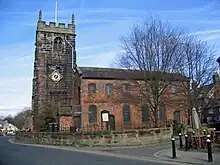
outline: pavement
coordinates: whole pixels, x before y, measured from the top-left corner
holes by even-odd
[[[177,158],[175,159],[172,158],[172,153],[171,146],[169,149],[165,149],[157,152],[154,154],[154,157],[159,159],[160,160],[165,160],[175,162],[183,163],[187,164],[205,165],[210,164],[219,165],[220,163],[220,152],[216,150],[212,155],[213,155],[213,162],[208,162],[208,155],[206,150],[206,152],[202,151],[192,151],[194,150],[189,151],[185,151],[177,149],[176,148],[177,153],[176,151]]]
[[[95,150],[77,149],[72,147],[52,146],[41,145],[31,144],[23,144],[15,142],[7,137],[0,137],[0,165],[59,165],[104,165],[102,164],[109,165],[119,165],[123,164],[130,165],[158,165],[173,164],[182,165],[182,163],[171,162],[160,160],[155,159],[157,158],[149,157],[133,156],[129,155],[109,152],[103,151],[97,149]],[[125,151],[131,148],[124,148]],[[152,152],[151,150],[148,152]],[[122,150],[124,149],[120,148]]]

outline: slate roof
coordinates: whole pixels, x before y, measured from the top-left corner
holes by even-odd
[[[202,94],[198,97],[201,99],[202,99],[206,97],[207,97],[207,95],[214,86],[216,84],[212,83],[211,84],[205,85],[199,88],[200,94]]]
[[[127,80],[131,79],[140,80],[144,80],[144,72],[143,72],[136,70],[119,69],[113,68],[106,68],[88,67],[79,67],[82,73],[82,78],[85,79],[112,79]],[[188,81],[188,79],[187,77],[180,74],[168,73],[166,73],[168,78],[173,81],[181,80],[182,81]],[[162,77],[165,73],[161,72],[148,72],[147,78],[148,77],[153,77],[155,76]]]
[[[204,109],[214,108],[216,107],[220,107],[220,100],[217,98],[209,98],[208,97],[208,93],[211,92],[212,89],[219,86],[214,86],[219,84],[219,82],[217,82],[215,83],[212,83],[208,85],[203,86],[201,93],[202,93],[202,97],[199,99],[203,99],[208,98],[208,99],[208,103],[205,103],[204,105]]]

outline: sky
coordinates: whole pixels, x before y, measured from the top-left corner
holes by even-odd
[[[120,51],[120,36],[129,33],[131,26],[135,23],[141,22],[148,13],[156,14],[161,20],[168,21],[174,26],[184,28],[192,35],[198,36],[200,39],[215,45],[217,52],[220,47],[220,0],[186,0],[182,1],[172,0],[116,0],[58,0],[58,22],[67,23],[71,23],[71,16],[75,13],[77,38],[76,40],[77,62],[79,66],[86,66],[107,67],[112,66],[114,59]],[[38,17],[38,10],[42,10],[43,19],[47,22],[51,21],[54,22],[55,8],[55,0],[0,0],[0,66],[0,116],[13,115],[27,107],[31,107],[32,84],[34,53],[35,45],[36,25]]]

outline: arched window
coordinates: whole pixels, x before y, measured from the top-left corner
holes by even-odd
[[[91,93],[96,93],[96,84],[95,83],[91,83],[89,84],[88,85],[88,92]]]
[[[141,106],[142,118],[142,122],[150,121],[149,120],[149,109],[147,105],[143,105]]]
[[[130,106],[126,104],[123,106],[123,119],[125,123],[129,123],[130,121]]]
[[[89,105],[89,115],[88,113],[89,120],[89,124],[96,124],[97,122],[97,107],[95,105],[91,105],[90,107]]]
[[[174,111],[173,115],[173,119],[176,123],[180,123],[180,111]]]
[[[160,105],[159,108],[159,120],[160,120],[164,121],[166,118],[165,106],[164,105]]]
[[[63,47],[64,47],[62,38],[58,37],[56,39],[55,37],[54,44],[54,52],[61,53],[63,52]]]

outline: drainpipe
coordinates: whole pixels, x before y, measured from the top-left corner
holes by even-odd
[[[72,53],[71,52],[72,56],[72,69],[74,69],[73,63],[74,63],[73,59],[74,61],[74,49],[72,44],[67,40],[67,36],[63,37],[65,38],[65,40],[70,47],[71,47]]]

